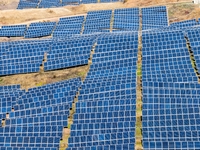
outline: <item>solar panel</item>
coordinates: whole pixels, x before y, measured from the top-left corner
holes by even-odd
[[[60,0],[41,0],[41,2],[39,4],[39,8],[46,8],[57,7],[61,7],[62,6],[62,2],[61,4]]]
[[[90,57],[90,51],[91,51],[96,39],[94,36],[88,37],[90,36],[81,38],[83,37],[78,38],[71,43],[71,44],[68,42],[67,41],[55,42],[51,48],[51,50],[47,55],[47,62],[44,63],[44,71],[53,70],[64,68],[74,67],[77,66],[84,65],[88,64],[88,60]]]
[[[53,37],[59,38],[60,37],[71,36],[75,34],[80,34],[82,30],[82,26],[84,21],[84,16],[76,16],[76,17],[60,18],[60,19],[56,27],[56,28],[53,33]]]
[[[179,31],[169,31],[171,32],[166,31],[164,32],[160,31],[156,33],[147,33],[143,35],[143,58],[142,62],[143,64],[142,68],[143,76],[143,81],[147,81],[172,82],[197,82],[197,78],[193,69],[191,65],[190,59],[190,55],[186,46],[186,41],[184,40],[184,36],[183,32]]]
[[[160,6],[156,7],[152,7],[146,8],[142,8],[142,30],[146,30],[150,29],[161,28],[168,26],[168,21],[167,10],[166,6]]]
[[[114,29],[118,31],[119,30],[123,30],[138,31],[139,29],[139,8],[129,8],[125,9],[115,9],[114,12],[114,18],[113,29]]]
[[[56,24],[56,22],[41,22],[37,23],[31,23],[27,30],[26,35],[25,33],[25,38],[34,38],[38,37],[49,36],[51,35]]]
[[[23,37],[25,33],[27,26],[25,25],[15,25],[11,26],[2,26],[0,29],[0,37]]]
[[[18,5],[17,9],[21,9],[32,8],[36,8],[38,6],[39,0],[28,0],[30,1],[26,0],[20,0]]]
[[[89,11],[87,15],[86,20],[84,24],[84,29],[83,34],[89,34],[97,32],[109,32],[110,28],[110,23],[112,12],[112,10],[106,10],[102,11]]]

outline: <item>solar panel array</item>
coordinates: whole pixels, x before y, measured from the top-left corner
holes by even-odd
[[[17,103],[11,106],[14,107],[14,111],[9,111],[9,118],[0,118],[5,120],[5,126],[0,128],[0,143],[1,149],[11,150],[17,149],[21,150],[22,149],[38,149],[43,150],[50,149],[55,150],[59,148],[60,140],[62,137],[63,128],[67,126],[67,121],[69,114],[69,109],[71,108],[73,100],[75,96],[77,91],[81,84],[81,78],[75,78],[68,80],[59,82],[31,89],[27,92],[25,92],[17,97],[16,102]],[[10,89],[13,87],[0,87],[2,89]],[[7,94],[6,96],[7,100],[9,97]],[[1,117],[6,115],[2,114],[1,113]],[[7,108],[7,106],[3,106],[3,108]]]
[[[62,4],[60,0],[41,0],[41,2],[39,4],[39,8],[47,8],[58,7],[62,6]]]
[[[173,83],[167,82],[169,83],[159,82],[143,82],[143,115],[142,119],[143,123],[143,146],[145,150],[155,150],[178,149],[200,149],[199,132],[199,126],[200,122],[199,115],[199,94],[200,88],[199,84],[195,83]]]
[[[99,1],[95,0],[80,0],[80,4],[84,4],[97,3]]]
[[[17,9],[22,9],[33,8],[37,8],[38,6],[39,0],[20,0],[18,5]]]
[[[121,0],[100,0],[100,3],[108,3],[115,2],[119,2]]]
[[[11,36],[23,36],[26,38],[37,38],[54,35],[52,36],[55,38],[63,38],[71,36],[81,35],[82,33],[82,29],[84,29],[83,34],[99,33],[103,33],[110,32],[111,26],[112,10],[105,10],[101,11],[92,11],[88,12],[86,19],[86,22],[84,16],[79,16],[63,18],[60,18],[59,22],[56,25],[56,22],[41,22],[31,23],[27,30],[23,24],[12,28],[11,32],[15,28],[15,29],[24,27],[24,30],[20,32],[12,32],[8,34],[13,34],[15,34]],[[139,8],[130,8],[128,9],[116,9],[115,12],[114,28],[113,32],[124,31],[134,31],[139,29]],[[7,36],[9,35],[4,33],[3,32],[2,36]],[[8,26],[5,30],[7,31]]]
[[[13,25],[11,26],[2,26],[0,29],[0,37],[23,37],[27,27],[26,25]]]
[[[138,31],[139,29],[139,8],[129,8],[127,9],[118,9],[114,10],[114,18],[113,29],[122,31],[130,30],[133,31]]]
[[[186,41],[184,38],[184,34],[180,31],[167,31],[165,32],[144,32],[142,36],[143,46],[143,59],[142,64],[143,64],[142,68],[143,74],[143,81],[148,81],[169,82],[197,82],[197,78],[191,64],[190,59],[190,55],[188,50],[186,46]]]
[[[89,64],[88,63],[88,59],[90,58],[90,52],[99,34],[90,35],[74,36],[67,40],[65,39],[59,39],[35,40],[21,41],[1,43],[0,48],[0,76],[15,74],[30,73],[35,72],[39,72],[40,68],[44,60],[45,54],[47,54],[47,59],[44,64],[44,70],[46,71],[66,68]]]
[[[143,46],[142,75],[143,108],[142,115],[143,148],[146,150],[156,150],[179,149],[200,149],[199,135],[198,133],[199,127],[199,101],[198,99],[200,91],[200,87],[198,83],[198,79],[195,73],[190,60],[190,54],[187,47],[184,33],[177,28],[185,27],[185,24],[191,24],[189,23],[177,23],[172,26],[177,26],[176,30],[149,31],[143,32],[142,38]],[[195,21],[187,21],[191,23]]]
[[[81,33],[84,20],[84,16],[75,16],[77,17],[73,17],[61,18],[60,19],[53,33],[53,37],[55,38],[59,38],[68,37],[74,35],[80,35],[80,33]]]
[[[113,149],[118,150],[122,150],[134,149],[135,141],[135,121],[136,87],[136,66],[137,58],[138,38],[137,33],[133,33],[127,32],[128,33],[112,34],[105,34],[98,38],[97,45],[95,49],[95,54],[93,55],[92,64],[85,80],[81,87],[80,94],[78,98],[79,102],[76,103],[76,112],[74,116],[73,123],[71,126],[71,131],[67,150],[79,150],[104,149],[108,150]]]
[[[142,30],[154,29],[168,26],[168,21],[167,10],[166,6],[161,6],[157,7],[152,7],[146,8],[142,8]]]
[[[8,31],[8,27],[2,31],[2,35],[1,34],[1,28],[0,31],[0,36],[22,36],[26,38],[36,38],[53,35],[54,38],[61,38],[78,35],[82,34],[82,28],[83,30],[83,34],[101,33],[105,33],[110,32],[111,28],[112,16],[112,10],[105,10],[101,11],[91,11],[87,13],[86,21],[84,22],[85,19],[84,16],[79,16],[63,18],[60,18],[59,22],[56,25],[56,22],[43,22],[31,23],[24,36],[24,31],[26,30],[24,25],[20,26],[20,25],[12,28]],[[126,9],[118,9],[114,10],[114,15],[113,32],[126,31],[139,31],[139,23],[140,17],[139,12],[139,8],[128,8]],[[151,24],[150,26],[156,26],[150,29],[157,28],[164,29],[160,27],[168,26],[160,20],[168,20],[166,13],[166,7],[156,7],[154,8],[142,8],[143,14],[143,29],[149,29],[149,25],[145,28],[147,22]],[[154,20],[148,15],[153,16]],[[175,26],[173,25],[169,27],[171,28]],[[50,3],[54,0],[47,2]],[[14,30],[15,28],[15,32],[11,32]],[[19,27],[21,28],[19,32]],[[165,12],[161,11],[165,10]],[[3,32],[4,30],[7,32]],[[181,25],[176,25],[179,26]]]
[[[63,6],[70,5],[79,5],[80,4],[80,0],[62,0],[62,4]]]
[[[11,112],[12,108],[12,106],[16,104],[17,98],[23,94],[24,94],[24,91],[22,90],[20,90],[20,85],[8,85],[6,86],[0,86],[0,113],[4,113]]]
[[[84,65],[88,64],[88,60],[90,57],[90,52],[95,42],[95,40],[94,36],[80,36],[80,37],[68,40],[62,41],[55,41],[52,45],[51,50],[47,55],[47,62],[44,63],[44,69],[45,71],[49,70],[53,70],[72,67],[83,65]]]
[[[177,22],[171,23],[170,26],[159,28],[153,29],[150,31],[156,31],[154,32],[160,31],[165,32],[165,31],[180,30],[180,29],[184,31],[184,30],[188,30],[189,27],[193,28],[198,27],[198,21],[197,23],[196,19],[190,19],[192,20],[188,20]]]
[[[51,35],[54,28],[56,24],[56,22],[39,22],[37,23],[31,23],[27,30],[26,35],[25,33],[25,38],[33,38],[40,37],[49,36]]]
[[[121,0],[100,0],[102,1],[94,0],[40,0],[42,1],[38,0],[20,0],[19,4],[18,5],[17,9],[36,8],[47,8],[60,7],[68,5],[77,5],[82,4],[97,3],[114,2],[118,2]]]
[[[189,20],[178,22],[171,23],[170,26],[171,27],[181,28],[194,26],[198,25],[198,24],[196,20],[197,19],[193,19]]]
[[[83,34],[89,34],[97,32],[110,32],[110,23],[112,14],[112,10],[105,10],[101,11],[90,11],[88,12],[84,26],[84,29]]]
[[[38,40],[33,41],[25,41],[9,42],[1,43],[0,48],[0,75],[4,75],[17,74],[25,73],[38,72],[42,63],[44,57],[44,53],[48,51],[51,43],[51,40]]]

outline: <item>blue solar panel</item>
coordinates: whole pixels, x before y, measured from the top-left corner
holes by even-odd
[[[63,68],[67,68],[77,66],[84,65],[88,64],[88,60],[90,57],[90,52],[95,42],[94,40],[96,39],[96,38],[92,36],[87,36],[89,37],[81,37],[74,40],[71,44],[68,42],[67,41],[55,42],[51,48],[51,50],[47,55],[47,62],[44,63],[44,70],[46,71],[50,70],[54,70]]]
[[[82,30],[82,26],[84,21],[84,16],[79,16],[75,17],[61,18],[60,19],[56,27],[56,28],[53,33],[53,37],[60,38],[58,37],[63,37],[70,36],[78,34],[78,35],[80,34]]]
[[[25,33],[25,38],[34,38],[38,37],[49,36],[51,35],[56,24],[56,22],[41,22],[37,23],[31,23],[27,30],[26,35]]]
[[[61,1],[59,0],[41,0],[41,2],[39,4],[39,8],[46,8],[57,7],[61,7],[62,5]]]
[[[126,9],[116,9],[114,12],[114,20],[113,29],[118,30],[124,30],[135,31],[139,30],[139,8],[130,8]]]
[[[40,0],[42,1],[38,0],[20,0],[20,1],[17,8],[18,9],[35,8],[49,8],[60,7],[68,5],[75,6],[81,4],[98,3],[98,1],[96,0],[61,0],[63,1],[57,0]],[[104,0],[100,1],[101,3],[110,2],[118,2],[119,0]]]
[[[2,26],[2,28],[0,28],[0,37],[23,37],[25,33],[27,26],[25,25],[14,25],[12,26]]]
[[[193,20],[188,20],[179,22],[175,22],[170,24],[170,27],[174,27],[179,28],[188,27],[197,25],[197,23],[195,19],[191,19]]]
[[[46,40],[42,41],[44,40],[39,41],[35,40],[37,41],[21,41],[17,43],[18,42],[8,42],[8,47],[4,47],[2,51],[1,53],[0,51],[1,56],[0,57],[0,65],[1,75],[18,74],[23,73],[34,72],[38,72],[43,60],[45,51],[46,52],[49,51],[50,43],[50,41]]]
[[[97,32],[111,32],[109,31],[110,29],[110,23],[112,12],[112,10],[105,10],[103,11],[92,11],[88,12],[85,23],[84,24],[84,30],[83,34],[89,34]]]
[[[146,81],[172,82],[197,82],[197,78],[191,64],[190,59],[190,55],[186,46],[186,41],[185,41],[183,32],[179,31],[166,31],[164,32],[160,31],[155,33],[147,32],[143,35],[143,58],[142,62],[143,64],[142,68],[143,74],[143,80]]]
[[[168,26],[168,21],[167,10],[166,6],[158,6],[158,7],[142,8],[142,30],[144,30],[160,28]]]
[[[37,8],[39,1],[40,0],[20,0],[18,5],[17,9],[21,9],[32,8]]]
[[[191,83],[173,83],[167,82],[169,83],[157,82],[143,82],[143,126],[142,124],[143,130],[143,144],[145,149],[199,149],[199,144],[193,144],[199,142],[197,129],[199,131],[199,100],[198,100],[200,88],[199,84]],[[187,142],[189,144],[183,144]]]

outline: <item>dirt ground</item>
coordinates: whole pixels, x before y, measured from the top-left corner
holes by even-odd
[[[66,80],[72,78],[78,77],[85,78],[89,69],[89,65],[85,65],[87,66],[83,66],[66,69],[59,70],[53,71],[43,72],[27,74],[22,74],[12,75],[8,76],[0,77],[0,87],[1,85],[20,84],[22,88],[22,89],[26,89],[26,90],[32,87],[41,86],[50,83],[57,82],[62,80]]]

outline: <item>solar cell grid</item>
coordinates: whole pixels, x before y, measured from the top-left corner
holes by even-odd
[[[66,114],[64,115],[60,115],[44,116],[32,117],[16,118],[10,119],[6,119],[6,126],[33,126],[42,125],[44,126],[49,125],[53,126],[54,125],[58,125],[67,126],[67,121],[68,115]]]

